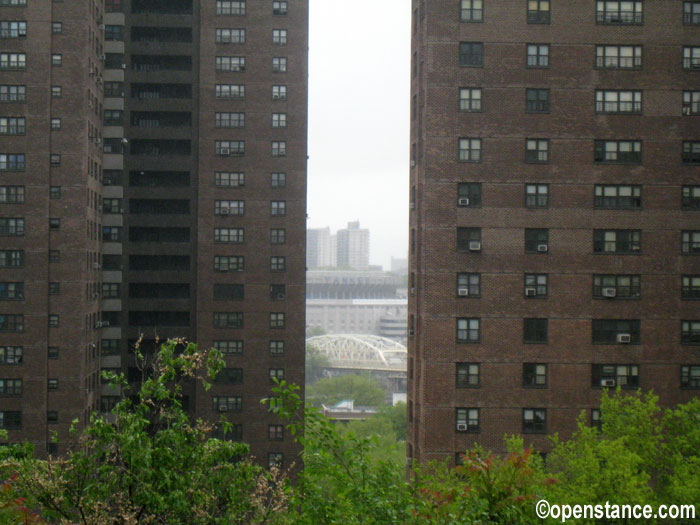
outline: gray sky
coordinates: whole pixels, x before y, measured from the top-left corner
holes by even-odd
[[[360,220],[362,227],[370,229],[370,258],[372,264],[383,264],[387,270],[391,256],[407,257],[408,223],[410,71],[410,2],[404,0],[310,0],[310,35],[308,209],[310,228],[330,226],[333,231],[346,226],[347,221]]]

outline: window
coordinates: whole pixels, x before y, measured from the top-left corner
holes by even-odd
[[[641,114],[642,110],[642,91],[620,90],[596,90],[596,104],[595,111],[598,113],[606,113],[610,114],[625,113]]]
[[[5,410],[0,412],[0,429],[10,430],[19,429],[22,427],[22,415],[20,411],[9,411]]]
[[[456,432],[479,432],[479,408],[457,408],[455,420],[456,424]]]
[[[59,230],[61,222],[60,223],[60,218],[49,218],[49,229],[52,230]]]
[[[0,364],[5,365],[18,365],[23,363],[23,347],[19,346],[0,346]]]
[[[222,272],[235,271],[244,271],[244,256],[214,256],[214,270]]]
[[[523,411],[523,433],[528,433],[532,434],[537,433],[546,433],[546,429],[547,413],[546,409],[538,408],[525,408]]]
[[[215,202],[214,215],[224,215],[243,216],[245,211],[245,201],[239,200],[216,200]]]
[[[524,279],[524,293],[527,298],[545,298],[548,294],[548,274],[525,274]]]
[[[594,319],[592,322],[592,342],[595,344],[623,344],[627,343],[636,344],[640,343],[640,320],[622,320]]]
[[[52,66],[61,66],[62,64],[62,54],[52,54],[51,57]]]
[[[550,89],[526,89],[526,113],[549,113],[550,107],[549,101],[550,95]]]
[[[480,273],[457,273],[457,288],[456,292],[458,297],[480,297]]]
[[[11,103],[14,102],[26,102],[26,85],[0,85],[0,103],[3,102]]]
[[[0,70],[22,70],[26,69],[26,53],[0,53]]]
[[[24,171],[25,167],[25,155],[22,153],[0,153],[0,171]]]
[[[0,186],[0,204],[20,204],[24,203],[25,199],[25,186]]]
[[[461,0],[460,13],[460,20],[463,22],[483,22],[483,0]]]
[[[271,144],[271,155],[274,157],[286,157],[286,141],[273,141]]]
[[[531,363],[523,363],[523,387],[542,388],[547,386],[547,364]]]
[[[642,67],[642,46],[600,45],[596,47],[596,67],[610,69],[637,69]]]
[[[528,0],[527,7],[527,23],[532,24],[550,24],[550,0]]]
[[[24,282],[0,282],[0,300],[19,300],[24,299]]]
[[[273,29],[272,34],[272,38],[273,44],[278,45],[283,45],[287,44],[287,29]]]
[[[217,112],[215,115],[215,127],[220,128],[241,128],[245,126],[245,113],[221,113]]]
[[[218,187],[240,187],[244,186],[245,181],[245,177],[244,173],[238,172],[215,172],[215,185]]]
[[[214,382],[220,384],[239,384],[243,383],[243,369],[239,368],[222,368],[214,378]]]
[[[102,295],[103,299],[119,299],[121,294],[120,289],[120,283],[102,283]]]
[[[216,98],[221,99],[241,99],[245,98],[245,86],[241,84],[217,84],[215,88],[215,94]]]
[[[270,272],[282,272],[286,271],[286,257],[282,256],[271,256],[270,259]]]
[[[24,218],[0,218],[0,236],[24,236]]]
[[[27,36],[27,25],[26,21],[0,21],[0,37],[5,39],[10,38],[22,38]]]
[[[123,125],[123,110],[104,110],[104,126],[119,126]]]
[[[245,64],[246,60],[245,57],[237,56],[216,56],[215,61],[215,67],[216,71],[222,71],[241,72],[245,71]]]
[[[480,386],[480,365],[477,363],[456,363],[456,388],[476,388]]]
[[[273,368],[269,369],[269,378],[271,383],[275,383],[275,380],[280,381],[284,380],[284,369],[280,368]]]
[[[0,332],[24,332],[24,316],[16,314],[0,314]]]
[[[602,431],[602,425],[601,414],[600,409],[591,409],[591,427],[597,428],[600,431]]]
[[[213,396],[212,398],[213,410],[216,412],[221,412],[238,411],[242,410],[242,396]]]
[[[0,395],[5,396],[17,396],[22,395],[22,379],[14,379],[0,378]]]
[[[525,184],[525,206],[528,208],[546,208],[549,204],[548,199],[549,191],[549,184]]]
[[[683,8],[683,23],[686,25],[700,25],[700,2],[696,1],[685,1]]]
[[[25,134],[26,130],[26,119],[23,117],[0,117],[0,135],[21,135]]]
[[[481,162],[481,138],[459,138],[459,160],[463,162]]]
[[[278,301],[285,300],[286,296],[286,288],[284,284],[270,284],[270,299]]]
[[[460,88],[459,93],[460,97],[459,104],[460,111],[473,112],[478,112],[482,111],[482,88]]]
[[[61,162],[61,155],[59,154],[50,154],[50,165],[53,166],[60,166]]]
[[[525,231],[525,253],[548,253],[548,229],[533,229],[527,228]]]
[[[610,365],[592,364],[592,387],[606,387],[613,388],[620,386],[623,388],[635,388],[639,387],[639,367],[636,365]]]
[[[123,6],[122,4],[122,0],[105,0],[105,12],[118,12],[122,11]]]
[[[682,114],[685,115],[700,115],[700,91],[684,91],[683,93]],[[0,91],[0,100],[2,100],[2,91]]]
[[[277,245],[286,243],[286,229],[270,229],[270,244]]]
[[[681,366],[681,388],[685,388],[696,389],[700,388],[700,366],[694,365],[696,366]]]
[[[0,268],[20,268],[24,266],[24,250],[0,250]]]
[[[272,72],[282,73],[287,71],[287,57],[272,57]]]
[[[643,24],[643,1],[618,1],[598,0],[596,3],[596,22],[599,24]]]
[[[282,188],[286,186],[286,173],[278,172],[271,174],[271,188]]]
[[[213,300],[240,300],[244,299],[244,284],[213,284]]]
[[[50,314],[48,317],[48,323],[49,327],[57,327],[59,326],[60,318],[58,314]]]
[[[637,299],[641,297],[640,275],[625,275],[603,274],[597,274],[593,276],[593,297],[598,298],[628,298]]]
[[[481,228],[463,228],[459,227],[457,230],[457,251],[465,252],[468,251],[481,251]]]
[[[241,44],[245,43],[246,35],[246,29],[222,28],[217,28],[215,32],[215,43],[234,44]]]
[[[527,44],[527,67],[532,68],[544,68],[549,67],[549,54],[550,48],[549,44]]]
[[[51,94],[52,98],[60,98],[62,95],[62,87],[60,86],[51,86]]]
[[[287,117],[286,113],[272,113],[272,128],[285,128],[287,125]]]
[[[19,7],[26,6],[27,4],[27,0],[0,0],[0,6]]]
[[[270,201],[270,208],[271,216],[282,216],[286,215],[286,201]]]
[[[275,424],[273,425],[268,425],[268,434],[269,440],[274,441],[282,441],[284,438],[284,426]]]
[[[50,190],[49,193],[50,199],[57,199],[61,198],[61,186],[50,186]]]
[[[216,0],[216,15],[245,15],[246,11],[246,1],[244,0],[237,1],[227,0]]]
[[[459,65],[466,67],[483,67],[483,42],[460,42],[459,47]]]
[[[523,343],[547,343],[548,339],[548,320],[540,318],[525,318],[523,325],[524,328],[523,333]]]
[[[683,49],[683,68],[690,70],[700,70],[700,46],[685,46]]]
[[[549,139],[526,139],[526,162],[531,163],[548,163],[549,143]]]
[[[285,314],[282,312],[270,312],[269,317],[269,327],[272,329],[281,329],[285,328]]]
[[[623,185],[595,185],[594,190],[594,205],[596,208],[619,209],[641,209],[641,186]]]
[[[681,295],[683,299],[700,299],[700,275],[682,275],[682,293]]]
[[[214,228],[214,242],[221,243],[240,244],[244,243],[244,228]]]
[[[213,341],[213,347],[220,352],[225,355],[239,355],[243,353],[243,340],[219,340],[217,341]]]
[[[681,250],[683,255],[696,255],[700,254],[700,231],[683,231],[682,234]]]
[[[268,466],[270,469],[274,468],[278,469],[282,469],[284,461],[283,459],[284,457],[283,453],[271,452],[268,455]],[[278,4],[285,4],[286,7],[286,2],[273,2],[273,4],[277,3]]]
[[[700,164],[700,141],[684,141],[682,151],[682,162],[686,164]]]
[[[458,318],[456,323],[457,329],[457,334],[456,338],[458,343],[476,343],[480,342],[480,319],[476,318]]]
[[[461,207],[481,207],[482,199],[482,187],[481,183],[458,183],[458,190],[457,205]]]
[[[101,339],[101,354],[104,356],[115,355],[119,355],[120,351],[119,345],[120,341],[119,339]]]
[[[700,344],[700,320],[683,320],[681,323],[681,344],[692,345],[696,345]]]
[[[594,161],[600,163],[616,163],[620,164],[633,163],[642,163],[642,148],[641,141],[617,140],[603,141],[605,140],[596,140],[594,143]]]
[[[50,263],[56,263],[60,262],[60,250],[49,250],[49,254],[48,258]]]
[[[48,359],[58,359],[59,357],[59,347],[56,347],[52,346],[47,348],[47,355]]]
[[[286,15],[288,11],[287,1],[273,1],[272,4],[272,9],[273,15]]]
[[[238,329],[243,328],[243,312],[214,312],[213,318],[214,328],[225,328]]]
[[[641,250],[641,230],[594,230],[594,253],[607,253],[630,254],[639,253]]]
[[[105,25],[105,41],[124,41],[124,25]]]
[[[59,382],[59,380],[55,378],[49,378],[47,382],[47,387],[49,391],[54,390],[58,390]]]
[[[61,128],[61,118],[52,118],[50,122],[50,129],[54,131],[60,130]]]

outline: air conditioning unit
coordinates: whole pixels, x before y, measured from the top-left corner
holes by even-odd
[[[612,287],[607,287],[602,289],[602,295],[603,297],[614,298],[616,295],[616,289]]]
[[[103,32],[106,28],[105,24],[100,24],[100,28]]]
[[[537,251],[540,252],[548,252],[548,245],[546,244],[539,244],[537,247]]]
[[[110,325],[109,321],[102,321],[102,327],[109,327]]]
[[[602,379],[601,382],[601,386],[604,387],[615,387],[616,385],[616,380],[614,379]]]
[[[686,106],[682,108],[682,114],[685,115],[691,115],[691,108],[690,106]]]
[[[468,427],[466,423],[458,423],[457,426],[457,431],[463,432],[467,431],[467,429]]]
[[[466,287],[459,287],[457,291],[458,292],[458,296],[468,296],[469,294],[469,289]]]
[[[220,214],[223,215],[227,215],[230,213],[230,209],[227,207],[224,207],[220,208]]]
[[[96,137],[95,140],[95,144],[99,145],[100,144],[102,143],[102,139],[98,137]]]
[[[481,249],[481,242],[479,241],[470,241],[469,244],[469,250],[472,251],[480,251]]]
[[[101,54],[99,58],[100,58],[101,61],[105,61],[106,60],[106,56],[105,54]]]
[[[281,98],[279,94],[273,94],[272,97],[273,100],[277,100]]]
[[[121,64],[121,69],[126,69],[126,64],[124,63]]]
[[[525,296],[529,297],[533,297],[537,295],[537,289],[534,287],[526,287],[525,290]]]
[[[617,342],[620,343],[630,343],[631,341],[631,335],[626,333],[619,333],[621,334],[617,334]]]
[[[102,327],[102,323],[101,321],[97,321],[95,325],[95,328],[100,328]]]
[[[458,201],[458,205],[461,206],[468,206],[469,204],[469,199],[467,198],[459,198]]]
[[[640,249],[640,245],[631,245],[630,247],[631,251],[639,251]]]
[[[97,84],[98,83],[102,83],[103,79],[104,78],[100,75],[98,75],[96,79]]]
[[[93,265],[93,269],[100,269],[100,263],[98,262],[94,262]]]
[[[103,211],[103,207],[102,205],[98,205],[97,208],[98,211],[101,212]]]
[[[225,406],[219,406],[218,409],[219,412],[227,412],[228,410],[229,409]]]
[[[276,295],[276,299],[279,300],[284,300],[285,298],[285,294],[281,293],[280,293]]]
[[[221,148],[219,151],[219,155],[222,156],[229,156],[231,153],[230,149],[226,148]]]

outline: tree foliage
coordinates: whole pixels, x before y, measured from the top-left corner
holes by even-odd
[[[353,400],[355,405],[376,407],[384,404],[386,395],[383,389],[375,380],[363,375],[348,374],[330,378],[321,379],[306,389],[306,398],[309,403],[315,406],[327,405],[326,406],[334,405],[344,400]]]

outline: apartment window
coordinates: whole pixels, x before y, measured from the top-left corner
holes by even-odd
[[[272,34],[272,38],[273,44],[278,45],[283,45],[287,44],[287,29],[273,29]]]
[[[244,186],[245,182],[245,177],[244,173],[240,172],[215,172],[215,185],[218,187],[240,187]]]
[[[225,0],[216,0],[216,15],[246,15],[246,1],[244,0],[239,1]]]
[[[24,266],[24,250],[0,250],[0,268],[20,268]]]
[[[25,155],[22,153],[0,153],[0,171],[24,171],[25,167]]]
[[[482,111],[482,88],[460,88],[459,94],[460,96],[460,100],[459,107],[461,111],[472,112],[478,112]]]
[[[700,254],[700,231],[683,231],[682,234],[682,243],[681,241],[682,254],[687,255],[696,255]]]
[[[104,120],[103,122],[105,126],[119,126],[123,125],[123,110],[104,110]]]
[[[278,301],[285,300],[286,296],[286,288],[284,284],[270,284],[270,299]]]
[[[243,312],[214,312],[213,319],[214,328],[223,328],[238,329],[243,328]]]
[[[217,112],[215,115],[215,127],[220,128],[241,128],[245,126],[245,113],[238,112],[234,113],[221,113]]]
[[[10,38],[23,38],[27,36],[27,25],[26,21],[0,21],[0,37],[5,39]]]
[[[8,411],[0,411],[0,429],[11,430],[20,429],[22,426],[22,415],[20,411]]]
[[[269,328],[274,329],[281,329],[285,328],[285,313],[281,312],[270,312],[269,317]]]
[[[119,339],[101,339],[101,354],[104,356],[115,355],[119,355],[120,351],[119,345],[120,341]]]
[[[214,270],[222,272],[235,271],[244,271],[244,256],[214,256]]]
[[[467,67],[483,67],[483,42],[460,42],[459,47],[459,65]]]
[[[683,49],[683,68],[689,70],[700,70],[700,46],[685,46]]]
[[[216,155],[223,156],[245,156],[245,141],[215,141],[215,151]]]
[[[16,7],[20,7],[28,5],[27,4],[27,0],[0,0],[0,6]]]
[[[217,84],[215,88],[215,94],[216,98],[221,99],[241,99],[245,98],[245,86],[241,84]]]
[[[524,279],[524,293],[526,297],[533,298],[545,298],[548,294],[548,274],[525,274]]]
[[[24,299],[24,282],[0,282],[0,300],[19,300]]]
[[[685,1],[683,7],[683,23],[686,25],[700,25],[700,2],[696,1]]]
[[[286,242],[286,229],[270,229],[270,244],[276,245],[285,244]]]
[[[547,253],[549,244],[548,237],[548,229],[533,229],[527,228],[525,231],[525,253]]]
[[[53,131],[57,131],[61,129],[61,118],[52,118],[50,122],[50,129]]]
[[[458,297],[480,297],[480,273],[457,273],[457,288],[456,292]]]
[[[700,141],[684,141],[682,149],[682,162],[686,164],[700,164]]]
[[[51,57],[52,66],[61,66],[62,64],[62,54],[52,54]]]
[[[526,139],[526,162],[531,163],[548,163],[549,147],[549,139]]]
[[[218,340],[213,342],[213,347],[224,355],[239,355],[243,353],[244,344],[242,340]]]
[[[216,56],[215,61],[215,67],[216,71],[222,71],[241,72],[245,71],[246,60],[245,57],[239,56]]]
[[[275,356],[279,356],[284,354],[284,341],[280,340],[271,340],[269,343],[269,347],[270,355]]]
[[[272,57],[272,71],[280,73],[287,71],[287,57]]]
[[[641,230],[594,230],[594,253],[607,253],[630,254],[639,253],[641,250]]]
[[[116,299],[120,298],[121,294],[120,289],[120,283],[102,283],[102,295],[103,299]]]
[[[55,314],[50,314],[48,317],[48,323],[49,327],[58,327],[59,325],[60,319],[59,315]]]
[[[272,9],[273,15],[286,15],[288,11],[287,1],[283,1],[273,1],[272,4]]]
[[[270,259],[270,271],[275,272],[282,272],[286,271],[286,257],[282,256],[271,256]]]
[[[124,25],[105,25],[105,41],[124,41]]]
[[[17,365],[22,364],[23,360],[23,347],[19,346],[0,346],[0,365]]]
[[[534,68],[545,68],[549,67],[549,56],[550,48],[549,44],[527,44],[527,67]]]
[[[601,414],[600,409],[591,409],[591,427],[597,428],[600,432],[602,429],[602,425]]]
[[[105,12],[118,12],[122,11],[123,6],[122,1],[123,0],[105,0]]]
[[[213,396],[212,398],[213,410],[216,412],[221,412],[238,411],[242,410],[242,396]]]
[[[0,378],[0,395],[5,396],[18,396],[22,395],[22,379],[16,379]]]
[[[596,3],[596,22],[599,24],[643,24],[643,1],[616,1],[598,0]]]
[[[49,378],[47,382],[47,389],[50,391],[54,390],[52,391],[58,390],[59,382],[59,380],[55,378]]]
[[[623,388],[635,388],[639,387],[639,367],[636,365],[610,365],[592,364],[592,387],[604,387],[613,388],[620,386]]]
[[[476,318],[458,318],[456,323],[457,329],[456,339],[458,343],[476,343],[480,342],[480,319]]]
[[[0,218],[0,237],[5,236],[24,236],[24,218]]]
[[[50,165],[53,166],[60,166],[61,164],[61,155],[59,154],[50,154]]]
[[[49,193],[50,199],[57,199],[61,198],[61,186],[50,186]]]
[[[282,188],[286,186],[286,173],[278,172],[271,174],[271,188]]]
[[[597,274],[593,276],[593,297],[598,298],[620,298],[637,299],[641,297],[641,279],[640,275],[631,275]]]
[[[60,250],[49,250],[49,254],[48,259],[49,259],[49,263],[56,263],[60,262]]]
[[[683,93],[682,114],[685,115],[700,115],[700,91],[684,91]],[[2,96],[1,85],[0,88],[0,100],[2,100]]]
[[[9,103],[16,102],[26,102],[26,86],[22,85],[0,85],[0,102],[5,102]]]
[[[284,425],[273,424],[275,425],[268,425],[268,434],[269,440],[274,441],[280,441],[284,440]]]
[[[465,228],[459,227],[457,230],[457,251],[465,252],[468,251],[481,251],[481,228]]]
[[[456,432],[479,432],[479,408],[457,408],[455,420],[456,424]]]
[[[245,211],[245,201],[239,200],[216,200],[215,202],[214,215],[224,215],[243,216]]]
[[[681,295],[683,299],[700,299],[700,275],[682,275],[682,293]]]
[[[610,69],[637,69],[642,67],[642,46],[603,45],[600,45],[596,47],[596,67]]]
[[[594,206],[597,208],[620,209],[641,209],[641,186],[623,185],[595,185],[594,192]]]
[[[696,366],[681,366],[681,388],[685,388],[696,389],[700,388],[700,366],[694,365]]]
[[[461,207],[481,207],[482,199],[482,187],[481,183],[458,183],[458,188],[457,205]]]
[[[25,199],[25,186],[0,186],[0,204],[20,204],[24,203]]]
[[[272,113],[272,128],[285,128],[287,125],[287,117],[286,113]]]
[[[548,184],[525,184],[525,206],[528,208],[544,208],[548,206],[549,186]]]
[[[594,143],[594,161],[601,163],[616,163],[620,164],[633,163],[642,163],[642,146],[641,141],[617,140],[596,140]]]
[[[700,320],[683,320],[681,323],[681,344],[692,345],[696,345],[700,344]]]
[[[272,85],[272,100],[286,100],[287,96],[287,90],[286,85]]]
[[[528,0],[527,7],[527,23],[532,24],[550,24],[550,0]]]
[[[547,343],[548,337],[548,319],[538,318],[525,318],[523,325],[524,328],[523,333],[523,343],[536,343],[538,344]]]
[[[547,365],[538,363],[523,363],[523,387],[542,388],[547,387]]]
[[[592,322],[592,342],[595,344],[623,344],[627,343],[640,344],[640,320],[621,320],[599,319],[594,319]]]
[[[481,138],[459,138],[459,161],[466,162],[481,162]]]
[[[214,382],[220,384],[239,384],[243,383],[243,370],[240,368],[222,368],[219,372],[214,379]]]
[[[596,90],[596,105],[595,109],[597,113],[609,114],[626,113],[641,114],[642,110],[642,91],[622,90]]]
[[[214,228],[214,242],[221,243],[240,244],[244,243],[244,228]]]
[[[463,22],[483,22],[483,0],[461,0],[460,11],[460,20]]]
[[[23,117],[0,117],[0,135],[24,135],[26,131],[26,119]]]
[[[54,98],[60,98],[62,95],[62,87],[60,86],[51,86],[51,97]]]
[[[286,201],[271,201],[270,208],[271,216],[282,216],[286,215]]]
[[[222,28],[217,28],[215,32],[215,43],[234,44],[241,44],[245,43],[246,35],[246,29]]]
[[[476,388],[480,386],[480,367],[479,363],[456,363],[456,388]]]
[[[546,433],[547,412],[546,409],[540,408],[525,408],[523,411],[523,433],[537,434],[537,433],[541,434]]]
[[[550,89],[526,89],[526,113],[548,113],[550,109]]]
[[[61,222],[60,223],[60,218],[49,218],[49,229],[52,230],[60,230],[60,226]]]
[[[26,69],[26,53],[0,53],[0,70],[22,70]]]
[[[276,452],[270,452],[268,455],[268,468],[273,469],[271,468],[282,469],[284,464],[284,454]],[[278,4],[285,4],[285,7],[287,2],[273,2],[273,4],[277,3]],[[286,12],[286,7],[285,8],[285,14]]]
[[[280,381],[284,380],[284,369],[282,368],[273,368],[269,369],[269,375],[270,383],[275,383],[275,380]]]
[[[273,141],[271,144],[271,153],[273,157],[285,157],[287,152],[286,145],[286,141]]]

